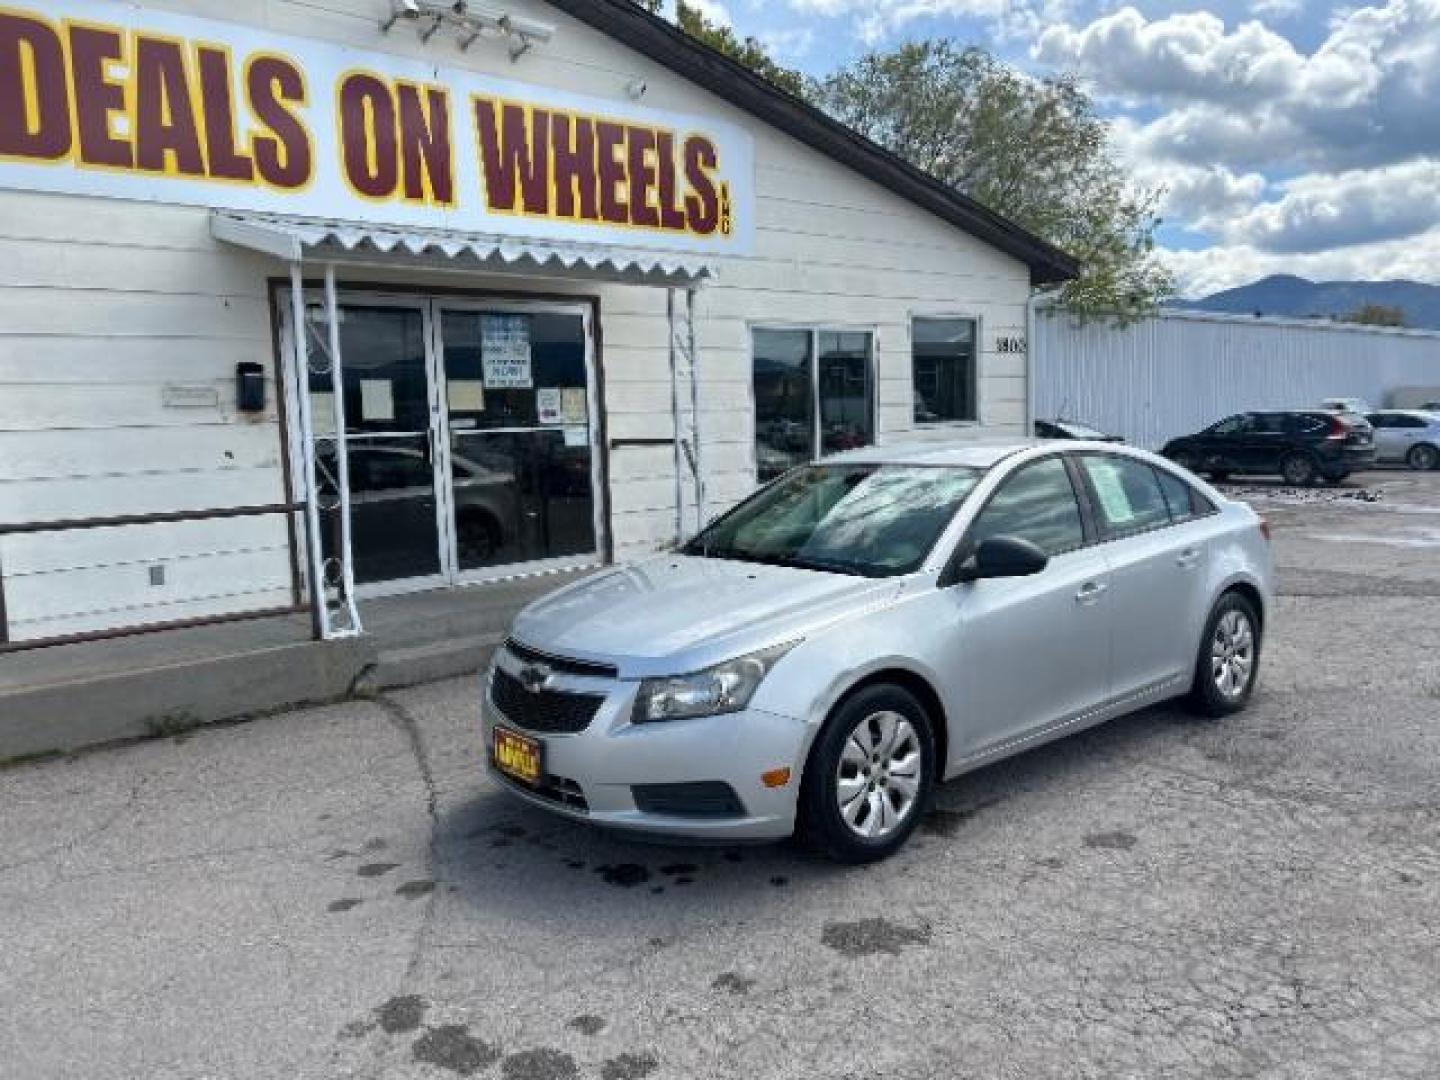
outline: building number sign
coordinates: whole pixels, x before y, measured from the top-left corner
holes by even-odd
[[[1027,350],[1027,342],[1025,336],[1012,335],[1010,336],[999,336],[996,340],[996,351],[1001,354],[1024,354]]]

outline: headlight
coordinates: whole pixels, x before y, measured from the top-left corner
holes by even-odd
[[[643,681],[632,712],[632,722],[640,723],[709,716],[739,711],[745,709],[771,668],[799,642],[791,642],[727,661],[696,673]]]

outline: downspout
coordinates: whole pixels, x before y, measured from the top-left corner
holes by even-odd
[[[338,326],[338,305],[336,291],[334,263],[326,263],[324,285],[328,348],[331,362],[333,422],[335,434],[337,483],[341,520],[340,539],[341,585],[351,633],[358,634],[363,632],[355,596],[352,549],[352,532],[346,425],[344,406],[344,386],[343,363]]]
[[[683,466],[682,435],[678,381],[678,343],[676,325],[675,289],[669,288],[667,292],[667,320],[668,324],[673,434],[675,498],[675,543],[677,547],[683,540],[684,525],[683,518]]]
[[[1037,348],[1035,332],[1036,322],[1036,307],[1041,295],[1032,288],[1025,305],[1025,373],[1026,385],[1024,419],[1024,438],[1033,437],[1035,429],[1035,396],[1036,366],[1035,359]]]
[[[301,262],[297,258],[290,263],[291,304],[295,368],[295,397],[299,411],[301,447],[305,486],[306,543],[309,567],[309,584],[312,631],[317,640],[327,639],[329,635],[320,529],[311,407],[308,382],[309,376],[308,347],[303,293],[304,289]]]
[[[704,527],[706,502],[705,479],[702,450],[698,361],[696,326],[696,306],[697,290],[693,285],[686,289],[686,314],[691,394],[693,465],[695,479],[696,521],[697,534]]]

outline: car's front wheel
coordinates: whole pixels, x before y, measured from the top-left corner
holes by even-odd
[[[811,751],[802,787],[799,820],[802,835],[832,858],[844,863],[863,863],[883,859],[900,848],[915,829],[928,804],[936,775],[935,752],[930,717],[915,696],[901,686],[886,683],[867,686],[841,702],[827,720]]]
[[[1252,603],[1239,592],[1224,593],[1209,616],[1196,661],[1190,700],[1203,715],[1216,718],[1239,711],[1248,703],[1257,678],[1261,639],[1261,628],[1258,614]]]

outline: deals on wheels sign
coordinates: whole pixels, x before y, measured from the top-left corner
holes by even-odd
[[[731,254],[748,254],[753,239],[753,147],[745,131],[723,122],[592,99],[454,68],[101,0],[47,0],[33,8],[0,7],[0,188],[59,192],[461,231]]]

